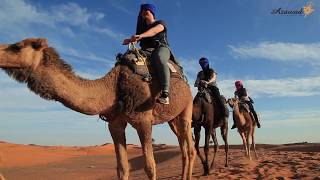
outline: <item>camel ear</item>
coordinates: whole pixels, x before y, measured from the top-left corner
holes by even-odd
[[[43,38],[40,38],[36,40],[37,41],[32,42],[32,47],[37,50],[42,49],[48,47],[47,39]]]

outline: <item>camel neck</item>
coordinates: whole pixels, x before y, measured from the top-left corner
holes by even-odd
[[[238,105],[234,105],[233,110],[235,113],[239,114],[240,113],[239,106]]]
[[[99,79],[93,80],[88,80],[80,77],[76,75],[68,68],[64,69],[65,68],[60,65],[55,64],[45,65],[40,65],[35,71],[32,75],[33,78],[32,83],[28,81],[28,85],[32,91],[46,99],[59,101],[60,102],[67,107],[72,109],[78,112],[89,115],[94,115],[99,114],[106,111],[115,103],[116,97],[116,84],[119,71],[119,67],[113,68],[108,74],[103,77]]]

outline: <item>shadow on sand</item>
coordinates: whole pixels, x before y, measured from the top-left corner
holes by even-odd
[[[176,150],[170,150],[168,151],[162,151],[154,152],[154,156],[155,158],[156,164],[158,164],[165,161],[169,160],[179,155],[180,155],[180,151]],[[144,159],[145,158],[141,155],[142,156],[135,157],[129,160],[131,167],[130,171],[134,171],[138,170],[143,169],[145,164]]]

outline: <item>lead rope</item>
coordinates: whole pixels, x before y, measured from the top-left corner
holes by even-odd
[[[135,46],[136,42],[132,42],[128,44],[128,50],[129,50],[135,53],[137,57],[137,62],[142,61],[146,71],[147,71],[147,75],[143,77],[144,81],[150,82],[149,81],[151,80],[151,76],[147,65],[146,59],[147,57],[140,53],[139,49]]]
[[[137,61],[142,60],[144,65],[147,65],[146,60],[145,62],[146,57],[140,53],[139,49],[135,47],[136,42],[132,42],[128,44],[128,49],[132,51],[137,55],[138,59],[139,60]]]

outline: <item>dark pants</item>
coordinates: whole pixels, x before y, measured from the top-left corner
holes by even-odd
[[[255,110],[252,103],[250,101],[246,101],[246,102],[249,106],[251,112],[252,112],[256,122],[259,123],[259,120]]]
[[[170,71],[168,65],[169,64],[167,64],[171,54],[170,51],[168,47],[160,46],[160,47],[153,51],[152,56],[151,55],[152,62],[157,71],[158,71],[160,84],[163,91],[165,91],[169,92],[170,80]]]
[[[209,88],[211,92],[213,96],[213,97],[217,103],[217,105],[221,113],[222,114],[226,116],[228,116],[228,112],[226,108],[225,103],[222,101],[221,96],[219,89],[215,86],[208,86],[208,90]]]

